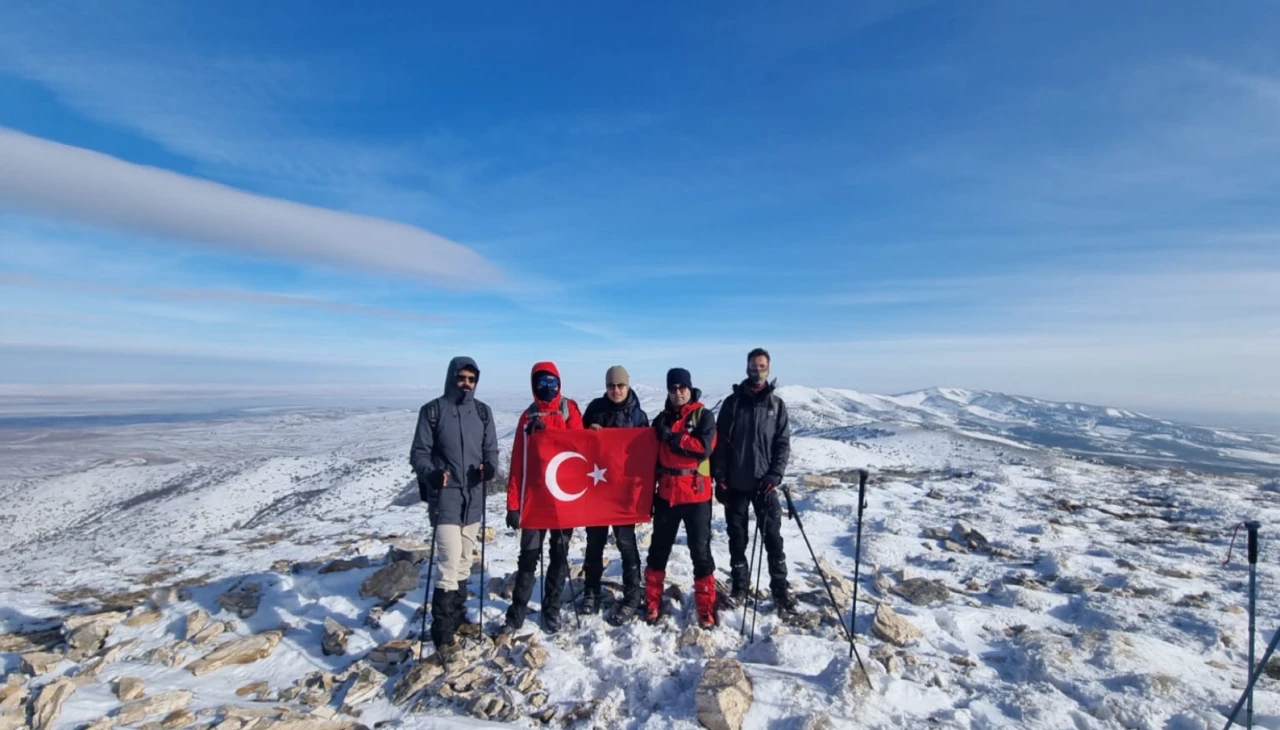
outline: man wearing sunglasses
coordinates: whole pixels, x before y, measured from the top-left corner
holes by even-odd
[[[701,391],[693,388],[689,370],[674,367],[667,374],[668,395],[665,408],[653,421],[659,446],[656,492],[653,509],[653,532],[645,574],[646,621],[653,623],[660,619],[666,566],[680,526],[683,522],[694,569],[695,603],[698,623],[703,629],[716,626],[714,573],[715,565],[711,550],[712,485],[709,460],[715,446],[716,434],[715,418],[700,402]]]
[[[606,394],[595,399],[589,404],[583,417],[584,425],[588,428],[598,430],[604,428],[645,428],[649,426],[648,416],[641,407],[638,398],[629,386],[629,374],[623,366],[615,365],[606,371]],[[611,623],[620,624],[631,620],[640,609],[643,597],[640,582],[640,560],[636,542],[635,525],[616,525],[612,528],[622,561],[623,599],[610,618]],[[603,552],[610,527],[586,527],[585,587],[582,605],[583,613],[594,614],[599,610],[602,592]]]
[[[496,433],[490,409],[474,397],[480,370],[470,357],[455,357],[449,364],[443,395],[421,407],[410,460],[417,477],[421,497],[428,505],[428,514],[435,531],[437,571],[432,599],[431,639],[439,652],[448,653],[454,646],[454,633],[465,620],[466,582],[471,573],[473,550],[482,517],[484,483],[494,477],[498,454]]]
[[[561,394],[560,373],[553,362],[541,362],[534,365],[531,376],[531,384],[534,400],[520,417],[514,441],[508,488],[508,510],[506,524],[513,529],[520,529],[521,488],[524,480],[525,460],[525,441],[533,432],[543,429],[583,429],[583,422],[577,403]],[[550,533],[549,564],[544,578],[542,602],[542,626],[547,633],[555,633],[561,626],[559,610],[564,586],[568,575],[568,551],[572,529],[558,530],[522,530],[520,540],[520,552],[511,606],[508,610],[504,627],[508,632],[522,628],[525,619],[546,531]]]

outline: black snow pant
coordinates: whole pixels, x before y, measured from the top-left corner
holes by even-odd
[[[553,622],[558,616],[562,593],[568,576],[568,552],[573,530],[522,530],[516,578],[512,599],[512,604],[508,611],[508,624],[518,627],[522,625],[528,610],[528,605],[534,584],[545,535],[550,532],[549,560],[543,582],[542,611],[544,617],[550,616]]]
[[[782,517],[782,509],[777,489],[766,495],[758,491],[746,492],[728,489],[725,495],[726,520],[731,560],[730,571],[732,583],[731,591],[744,592],[749,590],[750,572],[747,553],[751,537],[749,529],[749,507],[753,507],[762,535],[765,550],[767,554],[771,591],[775,594],[788,590],[786,558],[783,539],[780,532]]]
[[[714,559],[711,550],[711,527],[712,505],[710,500],[694,503],[672,506],[658,496],[654,499],[653,530],[650,549],[647,558],[647,567],[656,571],[665,571],[680,525],[683,521],[686,537],[694,569],[694,578],[701,578],[713,575],[715,570]]]
[[[612,528],[621,558],[624,589],[624,603],[639,608],[642,598],[642,589],[640,583],[640,560],[636,542],[635,525],[617,525]],[[601,580],[603,572],[603,552],[610,527],[590,527],[586,529],[587,540],[585,558],[585,592],[594,594],[598,599],[601,593]]]

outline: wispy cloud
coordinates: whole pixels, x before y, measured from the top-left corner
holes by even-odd
[[[73,218],[86,223],[149,236],[195,242],[221,249],[341,266],[349,266],[412,277],[439,285],[491,288],[503,284],[503,273],[483,256],[462,245],[413,226],[244,192],[233,188],[0,128],[0,203],[21,211]]]

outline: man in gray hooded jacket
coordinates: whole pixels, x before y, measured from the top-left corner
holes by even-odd
[[[474,544],[478,537],[484,502],[484,484],[493,478],[498,457],[496,432],[490,408],[473,397],[480,373],[475,361],[468,357],[455,357],[449,364],[443,395],[422,406],[410,455],[411,464],[417,477],[421,499],[427,502],[437,544],[436,582],[432,597],[432,639],[438,651],[447,651],[454,646],[454,633],[465,618],[466,583],[471,571]]]

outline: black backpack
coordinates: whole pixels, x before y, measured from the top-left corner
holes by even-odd
[[[426,414],[428,422],[432,430],[433,437],[438,435],[438,429],[440,418],[440,409],[439,400],[436,399],[429,402],[426,407]],[[475,404],[478,414],[486,431],[488,429],[491,419],[491,413],[489,407],[484,403],[477,400]]]

